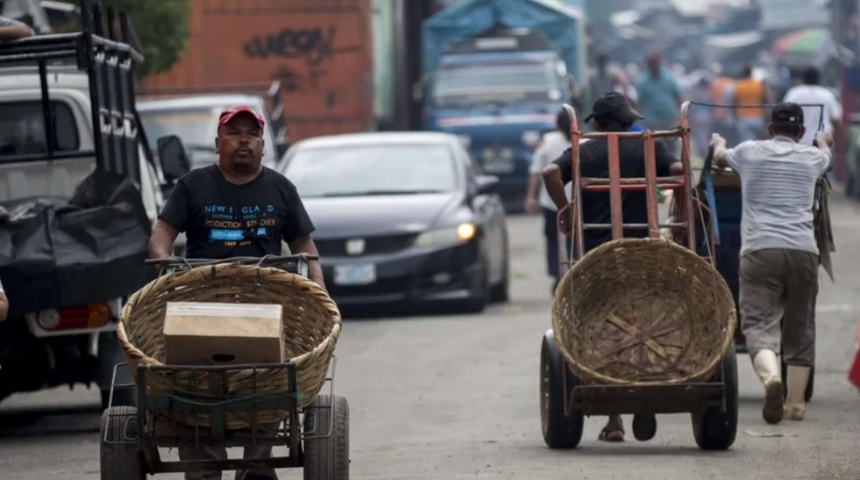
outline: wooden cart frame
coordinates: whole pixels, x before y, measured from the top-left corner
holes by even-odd
[[[660,229],[671,229],[675,241],[695,252],[699,251],[696,230],[697,222],[702,222],[707,208],[693,189],[693,175],[690,159],[690,144],[687,114],[690,105],[688,101],[682,106],[679,126],[673,130],[638,132],[579,132],[576,111],[569,105],[563,106],[571,120],[572,164],[571,203],[558,214],[559,221],[566,215],[572,215],[571,258],[567,265],[571,266],[584,256],[583,231],[593,229],[611,229],[613,239],[620,239],[625,228],[647,229],[651,238],[661,237]],[[713,378],[706,382],[670,384],[583,385],[560,353],[552,328],[543,335],[541,353],[541,415],[544,440],[550,448],[576,448],[581,441],[585,415],[634,414],[633,433],[640,442],[650,440],[656,433],[656,414],[690,413],[696,443],[703,449],[720,450],[729,449],[736,439],[738,415],[738,387],[736,353],[732,344]],[[609,178],[586,178],[580,174],[579,141],[585,139],[597,139],[608,141],[609,163]],[[645,150],[645,178],[620,178],[619,141],[623,138],[642,138]],[[685,170],[681,176],[656,177],[655,142],[659,139],[676,139],[681,142],[681,161]],[[582,192],[609,192],[612,218],[610,224],[588,224],[582,222]],[[622,191],[643,191],[647,192],[648,224],[624,224],[622,214]],[[657,197],[658,186],[675,191],[673,214],[675,222],[660,224]],[[713,229],[702,223],[704,232],[713,246]],[[714,259],[713,250],[709,247],[705,256],[713,265]]]
[[[117,371],[128,364],[116,365],[108,407],[101,416],[100,452],[102,480],[144,480],[147,476],[164,473],[279,468],[303,468],[304,480],[349,480],[349,406],[345,397],[334,395],[334,378],[336,357],[332,356],[329,373],[321,389],[328,383],[328,392],[316,396],[308,407],[300,408],[296,362],[223,366],[139,365],[137,371],[137,383],[117,383]],[[160,456],[158,448],[251,447],[256,446],[287,446],[288,455],[265,458],[165,461]],[[246,263],[277,267],[304,276],[308,274],[310,261],[319,257],[302,254],[298,255],[216,260],[167,259],[146,261],[170,268],[190,268],[221,263]],[[189,386],[177,385],[181,393],[150,394],[147,388],[147,374],[172,373],[188,374]],[[230,371],[250,371],[251,390],[237,397],[223,394],[225,383]],[[273,370],[286,371],[288,388],[283,391],[257,391],[257,376]],[[211,419],[206,426],[188,426],[170,419],[168,415],[177,410],[198,418],[203,413]],[[286,410],[286,419],[274,427],[258,423],[255,412]],[[250,427],[242,430],[228,430],[227,424],[228,413],[240,413],[250,418]],[[195,391],[199,377],[205,378],[210,391]]]

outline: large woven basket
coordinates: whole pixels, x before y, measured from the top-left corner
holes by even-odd
[[[600,245],[586,255],[567,272],[556,291],[552,314],[553,330],[563,356],[583,383],[600,384],[633,384],[697,382],[711,378],[733,341],[736,319],[735,306],[731,292],[719,272],[707,261],[681,245],[662,239],[621,239]]]
[[[326,380],[329,366],[341,328],[341,316],[336,305],[322,288],[304,277],[278,269],[234,264],[220,264],[195,268],[159,277],[132,295],[123,309],[117,332],[134,379],[140,385],[137,375],[138,365],[161,365],[164,359],[163,329],[167,303],[184,301],[205,302],[282,304],[286,357],[296,363],[297,375],[297,393],[300,408],[308,407],[319,392]],[[224,397],[238,398],[288,390],[288,373],[283,369],[230,371],[226,376]],[[204,371],[196,371],[193,378],[189,371],[147,371],[145,384],[148,395],[198,396],[209,391],[209,375]],[[227,429],[239,429],[255,424],[277,423],[287,417],[287,410],[257,411],[253,416],[236,412],[227,414]],[[203,408],[196,413],[174,410],[169,417],[187,425],[210,426],[209,415],[202,413]],[[213,395],[212,401],[219,401],[218,395]]]

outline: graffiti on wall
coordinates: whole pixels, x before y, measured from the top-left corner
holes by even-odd
[[[273,58],[294,61],[289,64],[285,62],[275,70],[273,77],[279,79],[286,92],[313,91],[318,90],[322,79],[330,74],[325,65],[338,55],[361,51],[361,45],[337,46],[338,30],[336,25],[324,26],[318,25],[306,28],[286,28],[273,32],[252,37],[243,44],[243,51],[247,58],[263,60]]]

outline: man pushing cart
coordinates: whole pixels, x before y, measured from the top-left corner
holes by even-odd
[[[690,140],[686,121],[689,104],[682,106],[680,127],[667,131],[627,132],[631,123],[641,117],[622,96],[611,92],[597,99],[586,121],[593,121],[595,133],[579,133],[574,109],[564,106],[571,119],[571,149],[543,171],[546,189],[559,209],[559,229],[570,236],[573,248],[571,265],[556,291],[552,314],[553,328],[544,335],[541,354],[541,414],[544,438],[551,448],[576,448],[582,437],[584,416],[609,415],[609,420],[598,438],[604,441],[623,441],[625,433],[621,414],[633,414],[633,434],[640,442],[652,439],[657,430],[656,414],[690,413],[697,445],[705,449],[727,449],[734,443],[737,426],[737,370],[733,339],[736,320],[733,297],[725,282],[713,265],[710,230],[704,223],[703,238],[696,234],[697,224],[704,219],[705,205],[694,196],[690,163]],[[674,191],[676,221],[668,223],[659,222],[657,188]],[[669,154],[663,142],[681,142],[680,162]],[[661,229],[672,231],[673,241],[662,238]],[[566,183],[571,185],[571,204],[563,192]],[[698,253],[700,245],[706,247],[704,257]],[[593,139],[580,145],[579,139]]]

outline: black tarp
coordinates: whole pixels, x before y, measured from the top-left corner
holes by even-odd
[[[19,200],[3,204],[10,216],[0,224],[0,276],[10,304],[10,315],[19,315],[44,309],[81,305],[105,301],[130,295],[154,277],[154,269],[143,264],[148,255],[148,242],[151,226],[139,191],[131,180],[116,174],[97,170],[78,185],[72,199],[50,198],[43,197]]]

